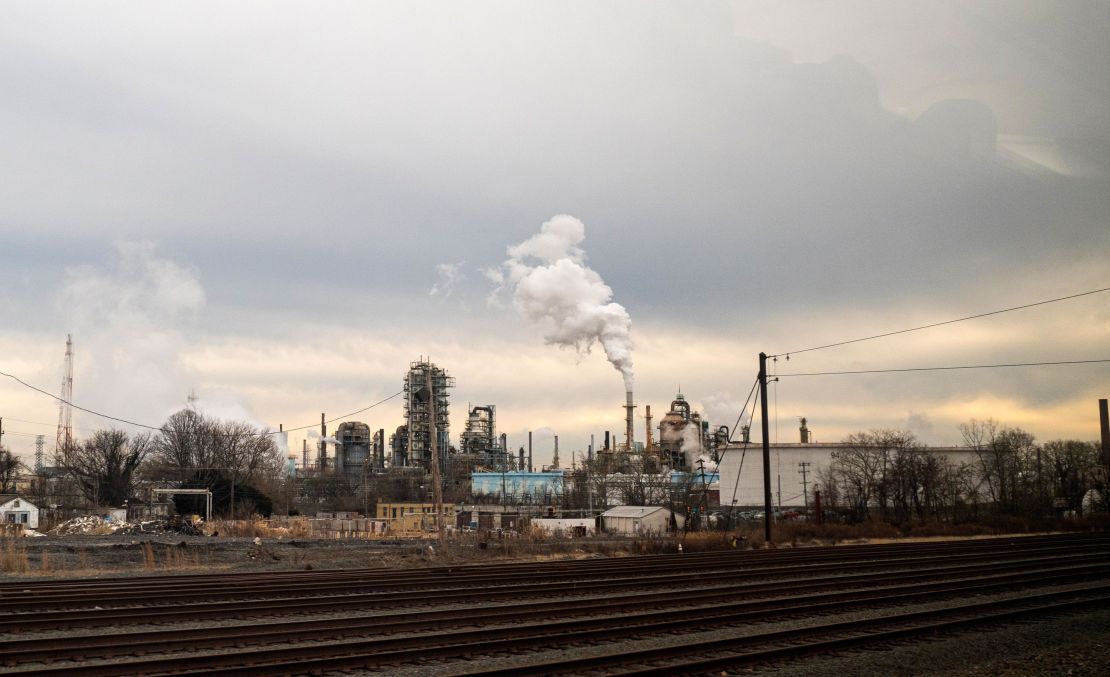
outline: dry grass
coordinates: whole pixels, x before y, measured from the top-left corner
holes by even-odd
[[[271,524],[259,516],[255,515],[250,520],[214,520],[207,525],[205,529],[206,533],[229,537],[296,538],[308,538],[313,537],[311,527],[307,519],[291,519],[280,526]]]
[[[4,544],[0,552],[0,571],[8,573],[26,573],[30,571],[30,565],[25,546],[16,538],[4,539]]]

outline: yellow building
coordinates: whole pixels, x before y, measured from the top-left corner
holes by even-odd
[[[435,531],[435,503],[403,503],[378,503],[376,509],[376,517],[388,521],[391,531]],[[458,511],[458,506],[454,504],[442,504],[443,522],[445,526],[453,526],[455,522],[455,516]]]

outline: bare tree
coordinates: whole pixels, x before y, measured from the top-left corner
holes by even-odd
[[[223,421],[209,417],[193,409],[184,409],[172,415],[163,426],[155,440],[153,458],[158,470],[166,474],[175,475],[180,479],[198,474],[227,477],[238,482],[250,482],[272,477],[281,471],[280,455],[272,435],[247,423],[235,421]]]
[[[237,486],[274,484],[280,474],[282,460],[273,436],[267,431],[243,422],[218,420],[189,407],[174,414],[166,422],[155,439],[152,457],[152,474],[181,481],[191,480],[213,489],[227,483],[229,494],[234,494]],[[235,512],[230,495],[217,499],[219,503],[228,505]]]
[[[1049,469],[1053,494],[1058,498],[1066,501],[1068,509],[1077,510],[1082,509],[1082,499],[1088,490],[1094,487],[1100,474],[1099,449],[1095,443],[1076,440],[1057,440],[1048,442],[1043,447],[1044,459]]]
[[[104,505],[121,506],[133,496],[137,470],[152,449],[151,438],[146,433],[132,437],[120,430],[98,430],[89,438],[73,445],[69,454],[66,469],[88,500]]]
[[[15,493],[15,480],[23,465],[19,458],[13,454],[6,448],[0,446],[0,493]]]

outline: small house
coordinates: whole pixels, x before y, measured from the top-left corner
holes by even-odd
[[[37,529],[39,524],[39,508],[29,501],[17,495],[0,495],[0,524],[20,524],[26,529]]]

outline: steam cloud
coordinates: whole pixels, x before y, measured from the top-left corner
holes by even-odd
[[[192,342],[197,319],[205,304],[205,292],[193,272],[159,256],[151,243],[121,242],[116,245],[116,255],[108,265],[69,268],[57,299],[58,310],[73,333],[75,345],[75,400],[97,404],[96,408],[111,413],[121,413],[140,422],[158,424],[184,404],[193,377],[183,358]],[[87,418],[75,412],[80,423],[92,426],[110,425],[101,420]]]
[[[117,242],[115,255],[108,263],[69,268],[55,303],[73,334],[75,345],[75,401],[95,403],[97,409],[151,425],[159,425],[169,415],[187,405],[185,400],[199,376],[189,364],[188,353],[198,342],[198,321],[207,301],[204,289],[193,271],[160,255],[155,245],[147,242]],[[261,427],[235,392],[217,388],[204,391],[195,407],[202,412],[222,419],[245,421]],[[74,412],[79,423],[88,427],[110,426],[114,424]]]
[[[573,348],[580,354],[588,354],[595,340],[601,344],[610,363],[622,374],[626,390],[631,390],[634,382],[630,316],[624,307],[612,301],[613,293],[598,274],[584,263],[585,253],[580,246],[585,238],[585,226],[579,219],[568,215],[557,215],[543,225],[539,233],[507,250],[509,258],[501,268],[488,270],[486,275],[498,285],[497,292],[510,288],[514,308],[530,322],[546,324],[545,343]]]
[[[430,296],[440,296],[445,300],[451,297],[457,284],[466,278],[465,274],[461,272],[461,266],[463,262],[458,263],[446,263],[437,265],[436,270],[440,280],[432,286],[429,293]]]

